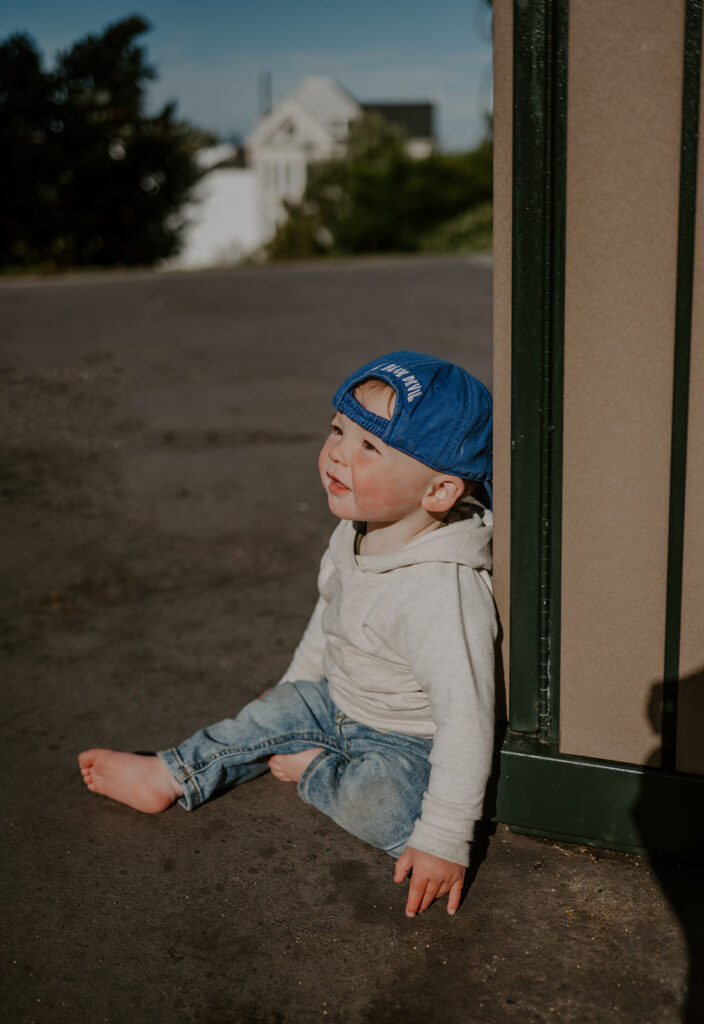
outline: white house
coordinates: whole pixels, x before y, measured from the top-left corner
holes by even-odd
[[[360,107],[356,100],[331,78],[319,76],[305,78],[296,91],[262,118],[246,141],[248,164],[257,172],[261,185],[262,216],[264,236],[267,240],[274,234],[277,224],[285,217],[284,200],[298,201],[305,190],[308,163],[328,159],[342,148],[351,121],[360,115]]]
[[[263,227],[266,239],[270,238],[285,215],[284,200],[298,201],[304,193],[308,166],[311,162],[327,159],[342,149],[351,121],[365,112],[376,112],[405,129],[408,140],[408,152],[415,157],[427,156],[435,146],[432,103],[360,103],[331,77],[313,76],[304,79],[296,91],[262,119],[248,138],[246,144],[249,164],[258,171],[261,185]]]
[[[221,265],[234,264],[260,247],[264,239],[259,177],[254,169],[235,166],[238,151],[235,146],[223,144],[201,150],[197,155],[197,161],[201,170],[205,172],[193,191],[191,200],[180,212],[186,222],[180,253],[165,264],[168,269],[190,270]]]
[[[234,166],[237,150],[231,146],[216,146],[200,152],[199,163],[206,173],[194,192],[194,200],[184,211],[189,222],[181,253],[167,266],[186,269],[232,263],[256,251],[274,235],[277,226],[286,216],[284,201],[297,202],[305,192],[308,165],[342,152],[350,123],[366,111],[377,112],[406,130],[409,154],[419,157],[427,155],[435,145],[433,126],[433,106],[429,103],[360,103],[332,78],[321,76],[304,78],[297,90],[263,117],[246,140],[247,167]]]

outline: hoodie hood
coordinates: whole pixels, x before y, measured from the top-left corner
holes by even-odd
[[[425,562],[447,562],[464,565],[475,570],[492,570],[492,556],[493,516],[490,510],[471,502],[464,502],[450,513],[448,523],[410,543],[398,551],[377,555],[355,555],[354,550],[357,525],[347,520],[342,521],[333,533],[330,544],[330,551],[334,564],[344,572],[360,571],[374,573],[383,573]]]

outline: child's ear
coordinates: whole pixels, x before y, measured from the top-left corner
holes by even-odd
[[[453,476],[441,476],[434,479],[426,492],[421,504],[426,511],[433,513],[443,513],[452,508],[465,491],[465,483],[461,478]]]

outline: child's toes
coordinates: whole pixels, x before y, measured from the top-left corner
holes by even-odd
[[[268,762],[269,768],[273,776],[280,781],[289,781],[288,776],[284,769],[280,757],[277,755],[273,755]]]

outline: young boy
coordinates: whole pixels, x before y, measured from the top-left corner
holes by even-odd
[[[299,795],[347,830],[397,858],[394,880],[399,882],[412,872],[405,914],[411,918],[448,893],[448,912],[453,915],[459,905],[474,823],[480,818],[492,754],[494,657],[497,622],[491,590],[491,511],[477,500],[491,479],[491,398],[486,388],[462,368],[434,357],[401,350],[364,365],[341,385],[334,397],[330,433],[319,455],[319,470],[331,511],[341,520],[321,561],[318,604],[290,665],[279,684],[239,712],[155,757],[93,749],[78,757],[88,789],[147,812],[160,812],[176,802],[191,810],[215,793],[270,771],[277,779],[297,783]]]

